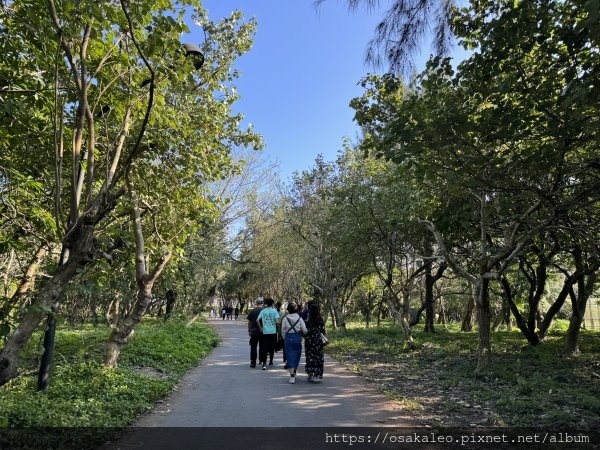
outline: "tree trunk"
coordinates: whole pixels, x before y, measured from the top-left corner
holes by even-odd
[[[438,324],[444,325],[444,327],[447,323],[447,318],[445,304],[444,298],[441,295],[439,298],[440,309],[439,312]]]
[[[596,272],[589,275],[586,282],[584,274],[580,275],[577,283],[578,287],[576,296],[572,295],[572,302],[573,308],[572,315],[569,322],[569,326],[566,335],[566,340],[565,351],[568,356],[577,356],[580,352],[578,345],[581,326],[584,317],[588,299],[592,295],[595,284],[597,280],[598,273]]]
[[[134,333],[134,328],[141,320],[152,298],[152,284],[143,286],[138,292],[135,305],[132,312],[123,320],[118,323],[113,329],[106,345],[105,364],[109,367],[116,367],[119,355],[122,349],[127,343],[129,339]]]
[[[387,294],[388,304],[393,318],[395,318],[400,323],[406,342],[410,347],[414,346],[414,341],[410,327],[409,318],[409,302],[407,289],[403,290],[403,299],[400,312],[396,306],[399,302],[398,301],[397,295],[389,285],[388,287],[388,296]]]
[[[382,315],[382,309],[384,304],[385,298],[384,299],[385,294],[383,291],[382,296],[378,304],[377,313],[377,327],[379,327],[381,323]]]
[[[432,274],[432,264],[430,261],[425,270],[425,309],[426,315],[424,332],[434,332],[435,312],[434,306],[435,302],[434,297],[434,288],[435,284],[442,276],[447,267],[447,263],[443,262],[440,265],[435,275]]]
[[[47,312],[58,305],[60,298],[65,289],[78,272],[89,262],[89,256],[93,251],[92,239],[93,235],[91,226],[86,228],[82,233],[76,249],[71,252],[71,256],[66,264],[57,267],[55,275],[51,278],[46,280],[40,287],[34,306],[28,309],[20,323],[14,331],[8,338],[0,353],[0,387],[18,375],[19,355]]]
[[[117,293],[113,299],[110,302],[107,308],[105,315],[106,322],[108,326],[112,329],[116,327],[119,321],[120,316],[119,312],[120,306],[120,294]]]
[[[474,294],[472,284],[471,286],[471,295],[469,296],[465,306],[465,311],[461,325],[461,331],[466,332],[471,332],[473,329],[473,321],[472,321],[476,303],[476,299]]]
[[[329,297],[331,308],[335,321],[337,327],[340,328],[345,329],[346,326],[343,312],[339,304],[338,299],[338,287],[336,283],[331,286],[331,294]]]
[[[537,346],[540,341],[534,330],[531,329],[529,323],[525,321],[513,299],[511,287],[507,279],[503,276],[500,281],[503,293],[503,299],[508,305],[514,317],[518,327],[529,343],[533,346]]]
[[[478,288],[478,293],[477,297],[478,301],[478,317],[479,337],[478,360],[478,364],[476,369],[476,373],[480,373],[488,368],[491,364],[491,351],[490,328],[490,303],[488,287],[489,289],[489,280],[481,276]]]
[[[537,334],[540,341],[544,339],[549,328],[555,315],[559,312],[568,296],[572,285],[572,281],[567,277],[564,282],[563,287],[557,298],[546,313],[540,326]]]
[[[23,297],[33,290],[35,283],[35,278],[41,264],[48,253],[48,247],[44,245],[39,248],[30,262],[24,275],[15,293],[12,298],[13,305],[17,303],[19,299]]]
[[[432,274],[432,263],[430,262],[426,264],[425,275],[425,319],[424,332],[434,332],[434,302],[433,287],[435,280]]]
[[[410,321],[410,326],[412,327],[416,325],[420,322],[420,319],[421,315],[426,308],[426,304],[424,302],[419,309],[417,311],[414,318]]]
[[[152,272],[148,272],[147,262],[142,224],[141,213],[137,203],[137,197],[128,175],[126,179],[129,194],[133,202],[131,213],[133,221],[133,230],[136,248],[135,253],[136,279],[138,290],[136,300],[124,319],[118,323],[111,333],[106,344],[105,361],[105,365],[109,367],[116,367],[120,352],[122,348],[133,334],[135,326],[140,322],[152,299],[152,292],[153,286],[171,258],[172,253],[170,252],[163,256]]]
[[[176,300],[176,292],[171,289],[169,289],[166,293],[166,302],[165,321],[169,319],[172,315],[173,308]]]
[[[53,313],[48,316],[47,329],[44,334],[44,340],[43,342],[44,352],[41,359],[38,377],[37,390],[42,392],[47,390],[49,383],[51,364],[52,366],[55,335],[56,329],[56,319]]]
[[[48,252],[48,246],[41,246],[30,261],[26,270],[15,292],[9,300],[8,297],[0,309],[0,326],[5,321],[7,328],[10,323],[10,319],[15,309],[24,307],[28,303],[23,301],[33,290],[35,283],[35,278],[40,266]],[[7,297],[8,274],[12,261],[14,252],[12,250],[7,265],[5,280],[5,292]]]
[[[369,328],[372,318],[372,310],[374,306],[373,304],[374,302],[374,296],[372,292],[367,292],[365,296],[365,300],[367,305],[366,310],[365,318],[366,324],[366,328]]]

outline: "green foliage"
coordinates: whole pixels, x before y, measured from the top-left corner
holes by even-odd
[[[120,364],[131,366],[153,367],[175,376],[179,376],[183,374],[197,363],[199,359],[207,355],[213,347],[217,345],[218,339],[213,330],[200,323],[196,322],[188,329],[182,321],[172,320],[159,325],[155,328],[141,327],[136,329],[135,335],[131,341],[131,345],[125,348],[120,357]]]
[[[181,376],[188,370],[197,365],[199,359],[207,355],[218,342],[215,332],[203,322],[197,322],[188,327],[183,321],[173,320],[165,323],[158,321],[147,321],[141,324],[131,342],[123,351],[119,368],[108,369],[100,363],[102,356],[101,345],[107,337],[108,329],[85,327],[79,330],[62,330],[57,331],[56,363],[49,389],[44,393],[35,392],[36,378],[33,374],[13,380],[0,390],[0,427],[118,427],[127,425],[153,405],[155,401],[167,395]],[[36,360],[30,359],[32,365]]]
[[[127,423],[150,406],[157,399],[167,394],[173,385],[173,380],[160,380],[138,374],[130,369],[121,368],[116,370],[108,369],[96,362],[88,362],[58,366],[53,375],[53,384],[47,393],[35,393],[35,378],[25,377],[11,384],[8,389],[2,391],[3,402],[1,408],[6,421],[3,425],[12,427],[49,426],[53,427],[82,426],[118,426]]]

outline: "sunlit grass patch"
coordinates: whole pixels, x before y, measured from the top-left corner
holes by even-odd
[[[423,411],[424,408],[422,404],[418,401],[399,394],[395,391],[386,389],[381,389],[381,392],[387,396],[388,398],[392,400],[404,410],[409,411],[418,412]]]

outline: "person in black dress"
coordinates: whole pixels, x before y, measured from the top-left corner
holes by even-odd
[[[320,312],[319,306],[315,303],[310,305],[308,313],[308,320],[306,323],[308,333],[305,338],[305,353],[306,361],[305,370],[308,375],[308,381],[311,382],[321,381],[323,377],[324,357],[323,345],[320,336],[321,333],[325,334],[325,324]]]

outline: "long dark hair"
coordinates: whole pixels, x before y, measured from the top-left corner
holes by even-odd
[[[314,303],[310,305],[308,313],[308,322],[317,323],[318,323],[320,318],[322,321],[322,318],[320,312],[319,306],[315,303]]]

